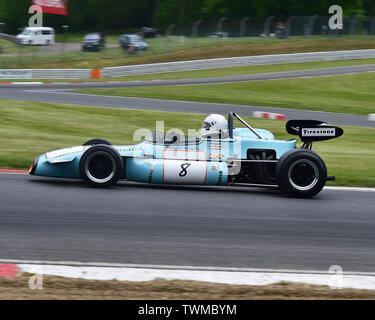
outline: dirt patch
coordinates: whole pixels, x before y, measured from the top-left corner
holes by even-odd
[[[30,290],[29,285],[30,275],[23,275],[15,278],[0,278],[0,299],[84,299],[114,299],[118,300],[129,299],[193,299],[232,299],[241,300],[264,299],[375,299],[375,291],[370,290],[342,289],[333,290],[326,286],[316,286],[307,284],[282,282],[277,284],[262,286],[230,285],[190,281],[175,280],[171,281],[160,279],[147,282],[106,281],[75,279],[50,276],[43,276],[43,289]]]

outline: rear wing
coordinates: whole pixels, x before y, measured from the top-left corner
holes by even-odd
[[[328,140],[340,137],[344,133],[343,129],[335,126],[330,125],[321,121],[313,120],[289,120],[286,125],[286,131],[293,135],[298,135],[302,141],[302,142],[311,144],[314,141],[321,141]]]

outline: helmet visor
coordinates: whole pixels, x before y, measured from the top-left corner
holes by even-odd
[[[209,129],[211,127],[211,123],[207,122],[203,122],[202,127],[202,129]]]

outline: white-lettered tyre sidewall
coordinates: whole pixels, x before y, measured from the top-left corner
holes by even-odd
[[[276,172],[279,188],[285,193],[292,196],[301,197],[310,197],[314,196],[322,190],[326,182],[327,176],[327,170],[324,161],[313,151],[305,149],[296,149],[289,151],[280,158],[276,167]],[[306,185],[300,185],[292,178],[292,170],[299,164],[303,164],[314,172],[311,182]]]
[[[80,173],[83,180],[87,183],[93,186],[100,187],[105,187],[115,185],[120,178],[122,173],[123,167],[122,159],[117,150],[107,145],[95,145],[85,151],[81,158],[79,166]],[[106,177],[100,178],[96,177],[90,170],[90,162],[98,156],[106,157],[111,164],[111,172]]]

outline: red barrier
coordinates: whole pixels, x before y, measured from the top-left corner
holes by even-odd
[[[5,277],[16,277],[19,271],[18,266],[14,264],[0,264],[0,276]]]
[[[91,78],[94,79],[100,79],[101,77],[101,69],[92,69],[91,72]]]

